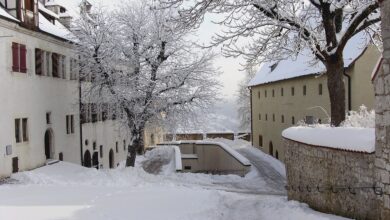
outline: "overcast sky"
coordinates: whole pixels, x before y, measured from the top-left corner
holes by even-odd
[[[219,68],[222,73],[220,77],[220,81],[223,86],[221,93],[223,98],[231,99],[236,99],[238,88],[238,84],[245,76],[245,71],[239,71],[243,68],[239,65],[245,61],[241,58],[226,58],[221,55],[221,48],[215,48],[214,51],[220,56],[215,60],[214,64],[216,68]],[[205,20],[198,31],[197,30],[197,35],[200,42],[202,42],[206,44],[210,42],[213,35],[218,32],[221,33],[221,28],[219,25],[212,23],[212,20],[216,20],[216,16],[212,16],[208,15]]]

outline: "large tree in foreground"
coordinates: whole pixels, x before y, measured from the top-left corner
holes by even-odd
[[[179,8],[180,15],[179,19],[186,25],[198,26],[203,20],[207,12],[221,14],[225,18],[217,22],[225,26],[225,31],[215,37],[212,45],[223,45],[225,56],[244,56],[249,67],[264,62],[281,60],[296,56],[300,51],[308,49],[312,52],[314,59],[323,63],[326,68],[326,73],[328,80],[328,86],[331,104],[331,125],[338,126],[345,118],[346,109],[345,100],[345,90],[343,82],[344,65],[343,58],[343,52],[349,40],[360,32],[367,32],[366,36],[372,40],[377,40],[380,36],[378,32],[380,19],[378,2],[374,0],[195,0],[191,1],[177,0],[159,0],[167,7],[175,7]]]
[[[161,124],[172,119],[188,119],[192,113],[209,106],[216,97],[216,89],[218,84],[215,79],[216,73],[212,66],[213,55],[206,51],[200,51],[187,39],[191,29],[177,25],[170,17],[175,11],[170,9],[155,10],[156,6],[151,6],[149,1],[144,1],[139,4],[124,2],[118,10],[112,13],[100,10],[94,11],[90,14],[84,14],[76,24],[76,34],[79,40],[78,49],[81,61],[82,77],[89,80],[83,84],[84,92],[92,102],[111,107],[111,111],[120,119],[130,132],[132,142],[128,152],[126,166],[134,166],[137,151],[143,150],[143,135],[146,127]]]

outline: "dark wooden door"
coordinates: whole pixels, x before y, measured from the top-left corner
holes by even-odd
[[[14,157],[13,159],[12,157],[12,171],[13,173],[17,173],[19,171],[18,164],[18,157]]]

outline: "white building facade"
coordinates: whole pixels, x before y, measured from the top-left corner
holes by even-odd
[[[128,144],[130,140],[126,132],[122,132],[115,120],[102,120],[80,123],[80,85],[77,68],[76,56],[73,46],[71,33],[60,21],[60,14],[67,14],[65,6],[56,13],[44,7],[48,2],[33,0],[0,0],[0,135],[0,177],[6,177],[15,172],[32,169],[42,166],[49,160],[62,160],[78,164],[82,164],[99,168],[112,168],[117,166],[119,162],[126,158]],[[90,157],[85,155],[89,153]]]

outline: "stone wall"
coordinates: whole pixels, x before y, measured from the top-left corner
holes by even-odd
[[[385,195],[381,197],[378,197],[380,202],[380,213],[382,219],[390,219],[390,179],[389,175],[390,169],[390,1],[386,0],[382,2],[381,8],[382,18],[382,32],[384,48],[382,69],[377,74],[374,80],[375,90],[376,132],[376,155],[375,164],[376,168],[375,175],[378,187],[383,187]]]
[[[377,219],[378,215],[377,194],[374,192],[380,193],[380,189],[374,187],[375,182],[374,177],[374,167],[375,154],[361,153],[308,145],[284,139],[284,144],[286,152],[286,158],[285,162],[287,170],[287,174],[288,184],[287,188],[289,200],[295,200],[309,204],[312,208],[322,212],[335,214],[356,219]]]

